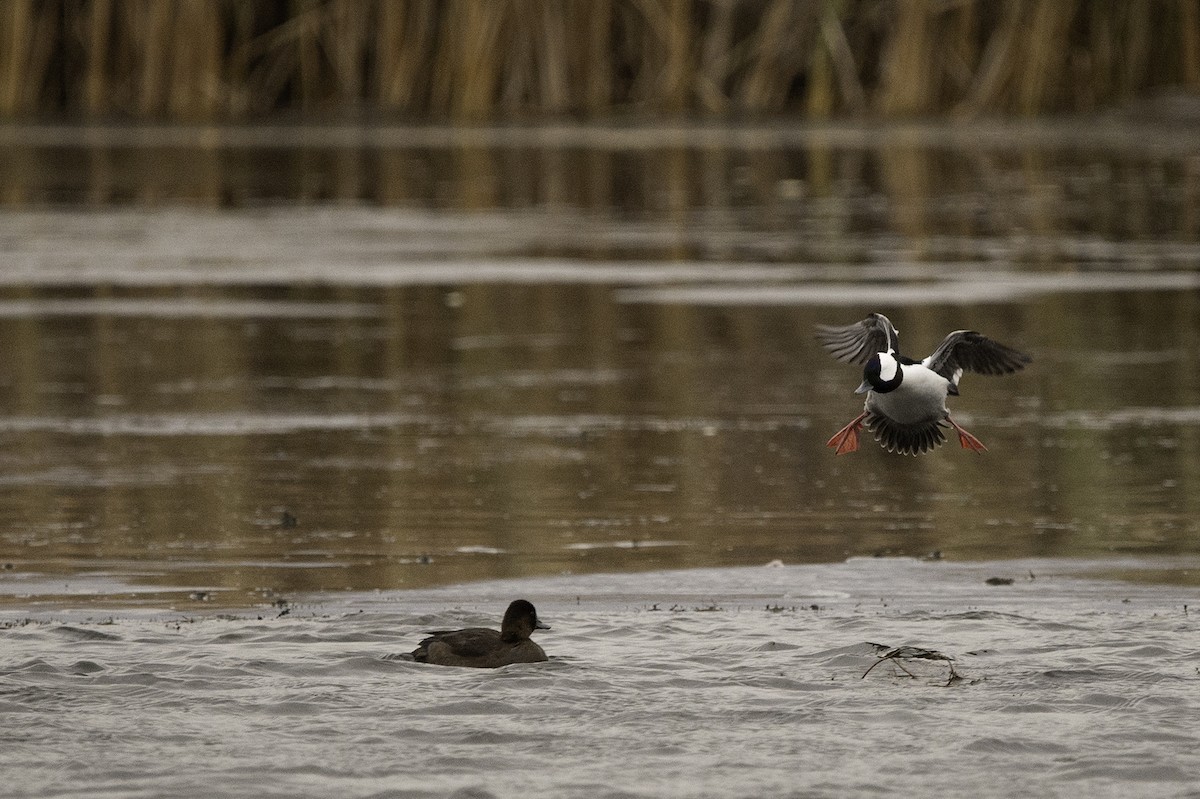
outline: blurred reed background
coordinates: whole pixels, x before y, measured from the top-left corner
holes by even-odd
[[[0,115],[12,118],[52,116],[152,120],[246,120],[287,112],[311,114],[379,113],[404,117],[478,120],[525,114],[599,116],[612,112],[718,114],[804,113],[812,115],[1028,114],[1087,111],[1122,103],[1170,85],[1200,89],[1200,4],[1195,0],[1134,0],[1123,2],[1064,0],[5,0],[0,5]]]

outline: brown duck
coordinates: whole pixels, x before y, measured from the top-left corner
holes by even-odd
[[[481,668],[495,668],[515,663],[543,662],[548,660],[544,650],[529,638],[535,629],[549,629],[549,625],[539,622],[534,606],[526,600],[520,599],[512,602],[507,608],[499,631],[486,628],[470,628],[454,631],[432,631],[411,654],[415,661],[439,665]]]

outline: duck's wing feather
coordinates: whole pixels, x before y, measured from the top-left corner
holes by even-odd
[[[816,339],[839,361],[850,363],[864,363],[874,354],[880,352],[890,352],[897,355],[899,351],[898,332],[887,317],[877,313],[872,313],[865,319],[850,326],[837,326],[817,325]]]
[[[497,631],[485,628],[468,628],[455,631],[439,631],[431,632],[428,637],[421,641],[413,654],[418,661],[422,661],[433,643],[445,644],[455,655],[466,658],[484,656],[492,652],[501,641],[501,634]]]
[[[925,366],[956,384],[963,371],[970,371],[986,375],[1001,375],[1013,373],[1023,368],[1033,360],[1030,356],[987,337],[975,331],[959,330],[949,334],[932,354],[922,362]]]

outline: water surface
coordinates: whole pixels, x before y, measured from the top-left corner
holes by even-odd
[[[107,604],[189,605],[193,596],[234,607],[315,590],[407,588],[492,577],[794,562],[836,562],[853,555],[942,553],[951,559],[1196,554],[1200,495],[1200,382],[1194,360],[1200,334],[1200,148],[1179,130],[1106,120],[1097,125],[849,128],[695,128],[462,132],[387,129],[163,130],[4,128],[0,223],[0,347],[9,355],[0,379],[1,601],[17,608],[82,596]],[[814,323],[847,323],[874,309],[891,315],[911,355],[925,355],[949,330],[971,326],[1035,355],[1031,369],[1003,380],[968,376],[952,409],[992,450],[981,457],[949,447],[913,461],[870,448],[837,459],[823,442],[858,411],[856,370],[830,360],[810,337]]]
[[[37,796],[194,796],[220,792],[238,796],[503,797],[546,795],[569,797],[890,796],[897,793],[986,796],[1194,796],[1200,748],[1197,658],[1200,648],[1195,591],[1086,579],[1094,561],[1033,559],[972,563],[865,557],[840,564],[749,567],[496,581],[420,591],[320,595],[283,608],[219,615],[129,609],[108,617],[64,610],[19,617],[9,610],[0,678],[8,783]],[[537,634],[551,661],[478,671],[400,661],[428,629],[493,623],[509,599],[531,597],[552,629]],[[878,660],[900,645],[918,648],[936,659]]]
[[[1080,124],[479,129],[0,128],[0,689],[8,783],[24,796],[154,795],[495,796],[1194,795],[1200,543],[1200,148],[1193,130],[1107,118]],[[1001,380],[968,375],[951,409],[991,450],[981,455],[949,446],[914,460],[867,446],[837,458],[824,442],[861,409],[856,369],[832,361],[811,338],[814,324],[851,323],[872,310],[890,315],[909,355],[924,356],[951,330],[972,327],[1034,355],[1029,370]],[[400,662],[428,628],[492,623],[515,595],[531,598],[555,629],[538,634],[552,662],[484,673]],[[950,657],[880,663],[879,655],[902,645]]]

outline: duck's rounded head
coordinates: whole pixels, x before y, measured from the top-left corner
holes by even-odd
[[[519,599],[510,603],[502,620],[501,629],[502,637],[506,640],[527,640],[535,629],[551,629],[546,625],[538,620],[536,610],[531,603],[523,599]]]
[[[856,389],[856,393],[864,393],[868,391],[873,391],[877,393],[886,393],[899,387],[903,379],[903,373],[899,361],[893,354],[886,352],[879,352],[870,356],[864,367],[864,375],[862,384]]]

